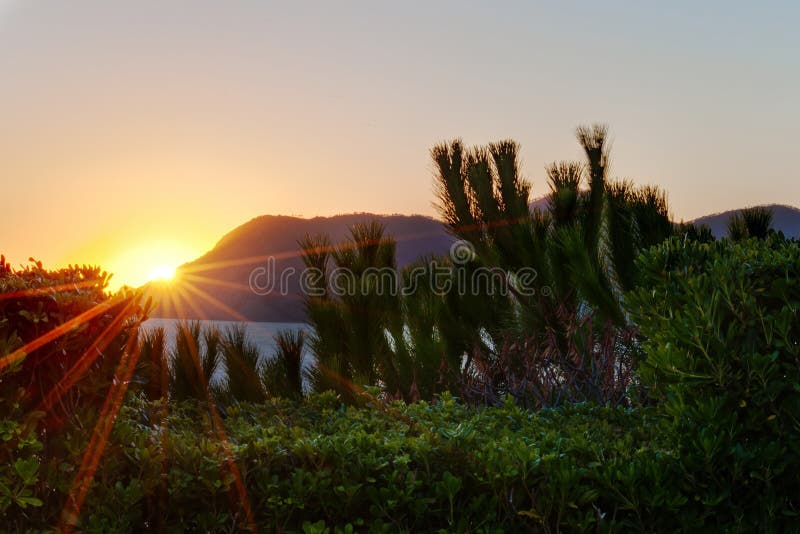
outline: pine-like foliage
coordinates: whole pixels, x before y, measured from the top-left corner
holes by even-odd
[[[347,240],[334,247],[330,246],[327,236],[308,236],[300,243],[308,273],[313,273],[308,279],[306,304],[309,320],[315,331],[310,345],[318,361],[308,375],[312,388],[318,391],[334,390],[348,400],[356,400],[364,387],[376,384],[379,378],[389,391],[399,390],[398,373],[390,351],[386,331],[390,321],[397,320],[399,309],[394,240],[385,236],[383,226],[375,222],[354,225]]]
[[[745,208],[738,212],[732,214],[728,222],[728,233],[730,238],[735,241],[740,241],[751,237],[761,239],[766,239],[772,229],[773,213],[769,207],[759,206]]]
[[[211,382],[222,361],[220,333],[216,328],[212,327],[203,328],[199,321],[179,321],[176,328],[175,346],[172,352],[169,381],[170,397],[175,400],[197,399],[207,401],[211,400],[212,391]]]
[[[622,307],[624,292],[636,286],[635,260],[640,251],[662,241],[673,233],[665,193],[653,186],[638,187],[627,181],[608,181],[607,176],[609,156],[607,128],[601,124],[577,128],[577,138],[586,156],[586,162],[557,162],[545,167],[550,191],[546,213],[528,209],[531,185],[521,177],[517,144],[507,141],[467,150],[459,140],[435,146],[431,153],[436,170],[436,185],[439,211],[451,232],[474,247],[477,257],[465,267],[467,276],[481,269],[500,269],[508,274],[506,284],[510,298],[498,298],[496,293],[478,291],[477,299],[465,294],[448,298],[449,311],[457,311],[461,324],[469,326],[463,356],[468,367],[462,377],[473,382],[472,390],[491,391],[495,395],[541,381],[543,369],[576,369],[565,358],[581,358],[587,369],[604,367],[591,359],[598,356],[594,348],[608,345],[610,339],[628,339],[628,323]],[[521,269],[532,269],[536,274],[536,294],[515,292],[513,274]],[[503,347],[512,347],[515,358],[530,356],[530,361],[550,362],[510,367],[524,370],[528,378],[506,374],[510,364]],[[628,376],[628,372],[615,372],[619,376]],[[624,387],[621,382],[607,387]],[[543,350],[549,357],[538,357]]]
[[[220,346],[224,361],[226,373],[225,379],[221,388],[224,396],[228,401],[243,402],[261,402],[267,397],[261,384],[258,367],[260,358],[258,347],[248,338],[246,326],[243,322],[227,327],[222,333],[220,340]]]
[[[303,395],[303,381],[305,361],[306,335],[303,330],[281,330],[274,337],[276,348],[272,358],[264,362],[260,370],[261,382],[265,391],[272,397],[281,397],[291,399],[301,399]]]
[[[134,383],[131,388],[141,390],[148,400],[166,399],[169,391],[169,365],[168,352],[166,346],[166,334],[164,328],[160,327],[151,330],[139,329],[139,347],[140,353],[134,378]]]

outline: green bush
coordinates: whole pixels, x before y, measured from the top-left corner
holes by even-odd
[[[445,531],[671,530],[692,525],[681,513],[686,499],[680,487],[680,459],[659,439],[659,421],[648,411],[581,405],[532,413],[509,402],[500,407],[475,410],[444,394],[437,403],[393,404],[386,406],[346,407],[331,393],[311,396],[303,402],[277,400],[266,404],[241,404],[229,407],[223,428],[195,401],[169,405],[166,423],[159,422],[162,406],[139,397],[131,399],[120,412],[76,526],[82,532],[132,532],[147,528],[168,531],[243,531],[249,523],[241,495],[245,497],[259,531],[347,531]],[[53,498],[45,505],[60,512],[61,499]],[[63,459],[74,466],[79,456]]]
[[[800,505],[800,480],[798,476],[800,445],[800,289],[800,248],[797,243],[773,236],[765,240],[725,241],[705,244],[674,239],[648,252],[640,260],[642,279],[640,289],[628,297],[636,321],[645,337],[646,359],[639,365],[642,382],[673,422],[673,432],[682,457],[683,484],[692,497],[693,514],[706,525],[735,525],[739,528],[777,530],[796,523]]]
[[[22,269],[13,269],[0,257],[0,372],[10,369],[17,371],[0,375],[0,396],[14,397],[20,387],[26,392],[19,402],[23,407],[47,410],[47,424],[51,429],[59,427],[79,408],[102,405],[121,356],[133,338],[140,321],[146,317],[149,308],[140,306],[140,293],[123,290],[112,296],[105,291],[110,276],[97,267],[75,266],[54,270],[43,269],[41,262],[34,262]]]
[[[43,503],[34,493],[39,479],[40,459],[38,455],[42,448],[42,444],[39,440],[35,431],[37,423],[43,414],[40,412],[20,413],[19,398],[0,398],[0,409],[3,413],[0,423],[0,517],[5,518],[5,529],[22,528],[25,523],[37,515],[36,508],[41,507]],[[0,380],[4,374],[0,372]]]
[[[147,316],[148,306],[140,306],[140,293],[126,290],[110,295],[105,290],[109,276],[98,268],[73,266],[47,271],[39,261],[20,269],[13,269],[0,256],[0,529],[8,532],[27,531],[40,521],[44,527],[52,527],[71,483],[99,411],[113,387],[123,392],[121,359],[138,355],[135,345],[138,325]]]

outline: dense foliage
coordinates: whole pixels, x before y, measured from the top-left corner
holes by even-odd
[[[319,392],[332,388],[351,398],[360,387],[380,385],[385,395],[406,400],[429,399],[444,390],[456,391],[471,402],[497,404],[508,393],[528,407],[554,406],[562,402],[592,401],[631,404],[631,380],[638,353],[634,330],[626,319],[621,296],[636,285],[635,258],[639,252],[673,234],[665,194],[656,187],[637,187],[627,181],[612,181],[607,178],[608,152],[604,126],[578,128],[577,135],[586,155],[586,162],[555,162],[547,168],[550,197],[547,211],[529,209],[531,184],[521,176],[517,143],[506,141],[469,149],[457,141],[434,147],[431,153],[435,168],[440,212],[450,232],[461,239],[448,258],[426,258],[397,275],[394,241],[376,223],[353,227],[351,238],[333,246],[326,236],[308,236],[302,243],[306,266],[319,274],[306,298],[309,320],[316,332],[311,344],[318,359],[311,379]],[[348,290],[342,294],[332,276],[349,273]],[[397,286],[414,291],[392,293],[386,290]],[[523,287],[523,271],[535,280]]]
[[[45,458],[55,460],[69,456],[71,443],[63,438],[70,433],[90,434],[96,422],[102,421],[110,402],[123,397],[139,352],[136,341],[138,326],[147,313],[147,306],[141,306],[138,293],[124,291],[112,297],[104,292],[109,276],[96,267],[77,266],[48,271],[37,261],[21,269],[14,269],[0,257],[0,418],[0,513],[6,530],[21,530],[41,512],[36,510],[53,491],[50,478],[42,479],[41,464]]]
[[[679,441],[685,487],[695,495],[696,514],[722,524],[734,524],[749,528],[796,520],[800,511],[800,391],[800,246],[775,235],[768,239],[704,244],[671,240],[642,256],[643,286],[630,299],[634,317],[646,337],[645,350],[647,356],[640,368],[641,381],[658,403],[659,409],[673,421],[673,433]]]
[[[511,404],[476,411],[444,395],[438,402],[343,408],[333,394],[323,394],[299,404],[283,401],[230,408],[221,433],[207,411],[195,403],[171,404],[165,424],[157,424],[160,406],[134,399],[121,411],[79,518],[82,532],[130,532],[145,528],[172,531],[233,531],[255,524],[259,530],[323,532],[323,527],[381,532],[446,530],[455,531],[594,529],[665,529],[691,525],[694,518],[680,514],[687,497],[680,487],[680,461],[658,435],[658,422],[650,413],[585,405],[533,413]],[[58,498],[51,500],[30,525],[51,525],[60,511]],[[49,484],[69,485],[71,472],[48,470]],[[234,456],[237,470],[230,470],[228,455]]]

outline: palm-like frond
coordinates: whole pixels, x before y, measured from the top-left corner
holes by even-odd
[[[265,400],[265,394],[260,381],[258,368],[260,354],[257,346],[248,339],[245,323],[238,323],[227,328],[218,338],[220,342],[220,352],[224,357],[225,366],[227,374],[224,387],[225,394],[230,399],[241,402],[259,402]]]
[[[589,309],[604,319],[618,325],[624,325],[625,317],[618,297],[614,289],[607,270],[603,268],[599,258],[590,256],[584,246],[578,229],[574,228],[560,229],[557,242],[565,257],[570,258],[566,266],[569,271],[571,280],[579,294],[589,306]]]
[[[639,250],[638,244],[639,238],[633,206],[635,193],[633,183],[626,181],[616,181],[608,184],[607,189],[607,242],[610,259],[616,279],[622,289],[627,291],[635,286],[635,271],[634,262]]]
[[[202,330],[203,349],[200,353],[200,360],[202,376],[206,383],[211,383],[220,368],[223,359],[222,346],[222,335],[218,328],[211,326],[207,326]]]
[[[306,339],[304,330],[283,330],[278,332],[274,338],[276,345],[276,349],[272,357],[263,364],[260,370],[261,381],[264,389],[270,396],[294,399],[300,399],[303,395],[303,385]]]
[[[208,393],[207,382],[207,376],[203,374],[201,360],[201,324],[197,321],[179,321],[176,328],[174,348],[172,352],[170,372],[170,395],[175,400],[197,399],[202,400],[207,400]]]
[[[169,364],[166,346],[166,337],[164,328],[160,327],[152,330],[139,329],[140,340],[139,345],[140,355],[138,359],[136,372],[134,380],[142,384],[141,388],[147,398],[151,400],[166,398],[168,394],[169,382]]]
[[[597,247],[602,224],[603,203],[605,192],[605,176],[608,159],[606,143],[607,139],[607,126],[598,124],[590,126],[582,126],[577,129],[577,137],[587,157],[589,176],[589,191],[584,200],[585,220],[583,226],[584,241],[589,256]]]
[[[466,176],[464,168],[465,151],[461,140],[454,140],[449,143],[437,144],[431,151],[431,156],[437,169],[436,193],[438,201],[437,207],[443,219],[452,230],[472,228],[476,223],[473,211],[473,203],[466,185]]]
[[[763,206],[745,208],[731,216],[728,222],[728,233],[730,238],[735,241],[745,239],[750,237],[760,239],[765,239],[769,234],[772,227],[773,213],[771,208]]]
[[[553,163],[546,167],[550,191],[548,202],[549,211],[555,226],[560,227],[578,223],[579,208],[580,186],[584,172],[584,165],[579,162],[562,161]]]

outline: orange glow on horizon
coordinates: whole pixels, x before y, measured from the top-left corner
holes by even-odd
[[[172,280],[178,267],[183,264],[197,258],[203,251],[186,243],[175,240],[152,240],[139,243],[126,247],[121,243],[118,251],[108,254],[106,261],[101,262],[102,267],[108,271],[114,273],[109,289],[113,291],[124,285],[138,287],[148,282],[155,281],[168,281]]]
[[[215,239],[176,232],[169,236],[159,235],[156,230],[148,232],[119,232],[112,236],[105,236],[95,239],[72,251],[58,263],[63,264],[82,264],[97,265],[112,275],[109,284],[108,290],[113,292],[124,286],[137,288],[151,281],[171,282],[180,266],[196,259],[213,247]]]

